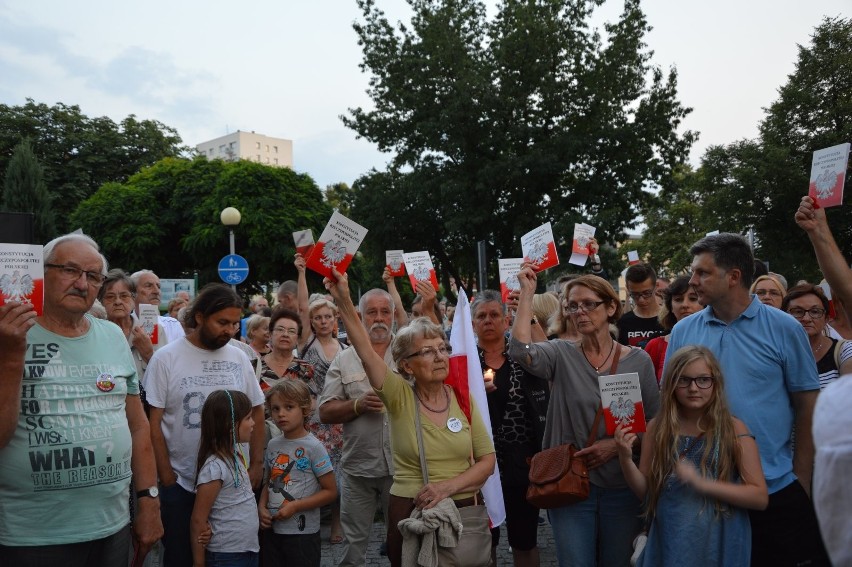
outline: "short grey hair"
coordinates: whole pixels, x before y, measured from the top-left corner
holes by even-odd
[[[122,269],[113,269],[106,274],[106,278],[98,294],[98,300],[102,300],[108,289],[115,284],[120,282],[125,284],[135,299],[136,292],[136,284]]]
[[[80,233],[70,233],[55,238],[46,244],[43,249],[43,257],[45,263],[53,263],[55,255],[55,249],[58,245],[70,242],[78,242],[86,244],[90,246],[97,252],[101,259],[102,263],[102,267],[101,271],[102,275],[106,276],[109,269],[107,260],[100,250],[100,248],[96,241],[87,235]]]
[[[402,360],[411,355],[414,342],[419,339],[429,339],[440,338],[446,341],[446,335],[441,327],[435,324],[426,317],[420,317],[413,320],[396,334],[391,347],[392,355],[396,367],[400,368]]]
[[[501,305],[502,313],[505,317],[507,311],[505,305],[502,300],[502,296],[500,292],[494,290],[486,289],[477,294],[471,304],[471,316],[474,317],[479,307],[486,303],[495,302]]]
[[[130,275],[130,278],[133,282],[134,286],[138,287],[139,281],[143,275],[147,274],[151,274],[157,277],[155,273],[151,270],[147,269],[143,269],[137,271]]]
[[[364,293],[359,300],[358,308],[359,312],[363,315],[365,308],[366,302],[373,297],[378,296],[387,301],[390,307],[392,318],[394,313],[395,307],[392,296],[386,291],[378,288],[373,288]]]

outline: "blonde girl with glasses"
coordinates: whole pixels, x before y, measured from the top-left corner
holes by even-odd
[[[647,424],[647,431],[641,441],[641,456],[638,467],[634,461],[633,449],[639,437],[620,428],[615,433],[620,465],[628,484],[635,494],[645,502],[645,516],[650,526],[645,547],[635,564],[643,566],[689,565],[696,566],[749,565],[751,552],[751,532],[747,509],[763,510],[768,504],[768,493],[755,440],[743,422],[731,415],[727,405],[720,367],[712,353],[702,346],[687,346],[675,353],[668,362],[663,376],[660,413]]]

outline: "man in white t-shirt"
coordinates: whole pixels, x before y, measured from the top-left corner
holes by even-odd
[[[134,283],[136,287],[136,293],[137,315],[138,313],[138,305],[143,304],[148,304],[156,306],[159,310],[161,299],[161,289],[160,278],[150,270],[144,269],[131,274],[130,278]],[[165,316],[159,315],[158,322],[165,331],[166,336],[161,342],[173,342],[184,336],[184,331],[178,320],[170,316]]]
[[[248,356],[228,343],[239,328],[242,301],[237,294],[224,284],[210,284],[201,290],[187,316],[194,328],[185,338],[169,344],[156,352],[149,363],[143,382],[150,405],[151,434],[161,488],[161,509],[165,532],[163,543],[165,548],[164,563],[167,567],[193,565],[189,540],[189,524],[195,497],[195,484],[202,408],[207,397],[211,392],[224,389],[240,390],[246,393],[253,405],[252,416],[258,424],[264,420],[263,397]],[[265,431],[261,426],[254,430],[246,458],[253,487],[258,488],[262,478]]]

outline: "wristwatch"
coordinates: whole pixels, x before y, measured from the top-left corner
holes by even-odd
[[[159,494],[158,487],[152,485],[152,487],[142,490],[136,492],[136,497],[139,498],[146,497],[157,498]]]

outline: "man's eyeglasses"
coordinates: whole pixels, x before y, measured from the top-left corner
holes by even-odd
[[[299,335],[297,329],[290,329],[277,326],[273,328],[273,333],[286,334],[291,336],[295,336]]]
[[[115,293],[108,293],[103,295],[102,301],[108,303],[113,302],[117,299],[124,301],[129,300],[133,298],[133,294],[129,292],[122,292],[117,294]]]
[[[421,357],[428,359],[435,360],[438,355],[445,357],[449,356],[452,352],[452,348],[448,345],[443,345],[436,348],[434,347],[426,347],[404,358]]]
[[[577,303],[569,303],[567,306],[567,311],[571,314],[575,314],[582,310],[585,313],[589,313],[594,310],[598,307],[607,301],[584,301]]]
[[[708,389],[713,385],[714,377],[706,375],[694,377],[684,376],[679,377],[677,384],[677,388],[689,388],[693,381],[699,389]]]
[[[790,308],[787,312],[795,318],[800,320],[804,318],[805,314],[809,314],[812,320],[821,319],[825,315],[826,311],[820,308],[812,308],[807,310],[800,308]]]
[[[91,287],[101,287],[107,277],[98,272],[82,270],[83,269],[73,266],[47,263],[43,265],[47,268],[51,268],[60,270],[60,273],[63,278],[74,281],[80,278],[81,274],[85,274],[87,282]]]
[[[630,292],[629,295],[632,299],[636,300],[643,299],[649,299],[655,294],[655,290],[647,290],[640,292]]]
[[[760,297],[766,296],[767,295],[775,297],[781,297],[782,293],[776,289],[760,289],[755,291],[755,294]]]

